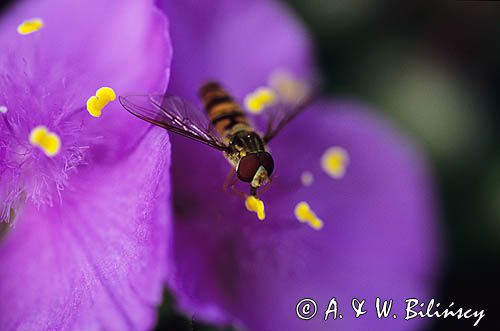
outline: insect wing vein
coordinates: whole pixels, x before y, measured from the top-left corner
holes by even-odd
[[[150,123],[161,127],[173,132],[206,144],[221,151],[225,151],[228,147],[218,136],[214,134],[213,130],[209,124],[208,119],[203,120],[201,116],[201,111],[193,105],[176,96],[163,95],[132,95],[124,97],[120,97],[120,101],[123,107],[135,116],[140,118]],[[198,120],[194,123],[190,118],[192,116]]]

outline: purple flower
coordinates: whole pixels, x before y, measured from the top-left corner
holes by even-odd
[[[154,324],[156,305],[160,302],[166,270],[165,262],[168,253],[169,209],[166,203],[169,192],[168,168],[170,163],[169,140],[163,129],[151,129],[122,110],[109,88],[96,93],[99,100],[94,100],[94,110],[106,104],[99,119],[90,116],[85,106],[88,99],[102,86],[112,87],[117,94],[133,91],[161,91],[166,86],[171,55],[166,18],[149,1],[85,1],[27,0],[17,4],[0,19],[0,111],[0,211],[2,216],[0,247],[0,330],[105,329],[109,330],[148,329]]]
[[[317,102],[292,122],[270,145],[276,163],[274,179],[268,192],[263,194],[267,217],[263,223],[246,210],[240,197],[222,192],[221,186],[230,168],[222,156],[203,145],[178,137],[173,138],[173,172],[175,217],[173,237],[174,265],[169,267],[169,284],[177,298],[180,309],[196,318],[219,323],[232,323],[254,330],[356,330],[380,329],[389,330],[413,330],[422,325],[422,320],[404,321],[404,299],[414,297],[424,300],[431,296],[437,261],[436,229],[432,189],[423,159],[410,143],[373,110],[357,102],[345,100],[324,100]],[[159,1],[171,20],[172,41],[175,53],[169,92],[195,99],[196,88],[207,79],[218,79],[239,98],[265,84],[270,73],[276,69],[284,68],[300,78],[313,72],[308,35],[288,11],[274,1]],[[295,306],[302,298],[314,298],[318,305],[317,317],[304,322],[295,315]],[[398,317],[378,320],[374,311],[376,297],[395,300],[393,311]],[[333,296],[339,303],[343,320],[324,321],[324,312]],[[356,320],[350,305],[353,298],[366,299],[367,315]]]

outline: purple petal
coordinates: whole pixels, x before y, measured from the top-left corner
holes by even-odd
[[[224,85],[230,87],[235,96],[242,97],[264,83],[273,70],[284,68],[299,76],[311,74],[312,65],[311,46],[306,32],[287,8],[276,1],[254,0],[233,1],[229,0],[201,1],[192,0],[184,1],[156,0],[170,18],[170,29],[175,55],[172,71],[172,80],[169,86],[169,91],[196,101],[197,89],[206,81],[210,79],[220,80]]]
[[[40,209],[28,202],[9,229],[0,246],[0,330],[50,330],[65,329],[86,330],[93,329],[124,330],[128,329],[141,330],[149,329],[154,325],[156,306],[161,300],[163,283],[166,270],[164,262],[168,254],[169,215],[170,211],[167,203],[169,179],[166,170],[171,162],[168,138],[165,132],[159,129],[152,129],[133,152],[120,162],[113,165],[90,166],[82,169],[78,176],[73,176],[59,203],[52,207],[44,206]]]
[[[166,87],[171,59],[171,47],[167,27],[166,17],[149,1],[124,0],[88,1],[26,0],[18,3],[6,13],[0,22],[0,42],[3,50],[0,56],[0,64],[4,73],[12,73],[12,68],[7,67],[5,58],[13,58],[20,67],[25,66],[24,74],[13,73],[16,79],[22,78],[31,82],[34,86],[30,96],[43,105],[38,111],[58,105],[63,101],[64,107],[69,111],[84,107],[88,98],[95,94],[96,90],[103,86],[110,86],[120,95],[131,93],[163,92]],[[108,143],[107,148],[113,147],[119,150],[114,154],[120,154],[122,147],[132,145],[138,140],[130,136],[131,130],[144,132],[147,127],[143,122],[139,121],[122,109],[118,102],[113,102],[107,106],[102,117],[98,120],[89,117],[88,122]],[[15,29],[24,20],[39,16],[45,24],[41,30],[26,36],[19,35]]]
[[[404,299],[414,297],[425,300],[432,292],[438,252],[433,194],[425,166],[420,156],[408,142],[364,107],[350,102],[323,102],[296,118],[270,146],[276,162],[275,177],[268,192],[262,195],[267,211],[267,218],[263,223],[246,210],[241,198],[221,191],[221,187],[229,167],[222,156],[200,144],[188,142],[173,145],[174,196],[177,216],[174,232],[175,271],[170,272],[169,280],[182,308],[199,318],[219,322],[235,322],[253,330],[330,330],[335,327],[344,330],[414,330],[423,321],[404,321]],[[348,151],[350,162],[345,177],[335,180],[321,170],[320,159],[325,149],[338,145]],[[324,222],[323,230],[316,231],[294,218],[294,206],[301,201],[306,201]],[[295,305],[303,298],[315,298],[320,311],[314,320],[303,321],[295,316]],[[375,297],[395,300],[394,312],[400,317],[377,320],[374,311]],[[332,296],[338,299],[344,319],[324,322],[324,312]],[[369,314],[355,320],[350,304],[352,298],[366,299]],[[314,177],[313,185],[306,187],[301,184],[300,177],[303,171],[310,171]]]

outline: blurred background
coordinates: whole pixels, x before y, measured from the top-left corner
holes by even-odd
[[[487,317],[474,330],[500,330],[500,317],[494,316],[498,303],[500,272],[500,111],[500,3],[485,1],[455,1],[438,4],[429,2],[385,2],[368,0],[335,1],[313,0],[306,1],[289,0],[290,5],[312,31],[327,90],[330,95],[346,95],[359,98],[375,106],[418,143],[427,154],[434,172],[441,204],[442,228],[448,242],[438,292],[441,303],[454,301],[457,306],[486,310]],[[428,330],[471,330],[471,326],[461,320],[435,319]]]
[[[400,2],[365,0],[336,1],[316,0],[287,0],[292,9],[309,29],[313,37],[326,91],[331,96],[349,96],[360,99],[376,107],[412,138],[426,152],[434,172],[441,204],[441,226],[446,238],[447,251],[438,288],[438,302],[455,302],[455,306],[486,310],[486,316],[474,330],[499,330],[500,320],[495,314],[498,303],[500,272],[500,111],[500,2],[458,1],[439,4],[427,2],[405,2],[403,7]],[[165,294],[165,300],[160,310],[158,330],[220,330],[177,314],[171,309],[172,298]],[[455,319],[433,319],[427,330],[452,331],[471,330],[471,324]],[[0,4],[0,10],[9,2],[5,1]]]
[[[374,105],[415,141],[426,152],[435,176],[441,207],[441,224],[448,249],[438,287],[438,302],[455,302],[455,306],[486,310],[487,316],[474,330],[499,330],[500,318],[494,316],[498,303],[500,272],[500,111],[500,2],[458,1],[439,4],[427,2],[385,2],[370,0],[335,1],[317,0],[287,0],[290,6],[309,29],[314,39],[317,54],[327,93],[332,96],[352,96]],[[174,330],[217,330],[180,317],[168,308],[168,296],[162,311],[158,330],[175,325]],[[456,319],[433,319],[427,330],[451,331],[470,330],[472,325]]]

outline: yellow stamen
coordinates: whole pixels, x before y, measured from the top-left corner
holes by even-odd
[[[261,112],[265,109],[273,105],[276,101],[276,96],[273,90],[265,87],[261,87],[246,96],[244,102],[247,110],[252,113],[257,114]]]
[[[316,216],[316,215],[311,209],[308,203],[307,203],[303,201],[297,204],[294,211],[296,217],[301,223],[305,223],[309,224],[312,228],[316,230],[320,230],[323,226],[323,221]]]
[[[264,204],[262,200],[260,200],[254,196],[250,195],[251,196],[248,196],[245,202],[245,205],[247,209],[248,210],[256,213],[259,220],[264,220],[265,218]]]
[[[269,80],[269,86],[274,89],[277,93],[279,97],[284,103],[293,104],[297,104],[303,102],[311,92],[311,86],[305,82],[298,79],[293,75],[289,72],[285,70],[278,70],[270,74]]]
[[[108,87],[101,87],[96,91],[96,95],[91,97],[87,101],[87,109],[90,114],[94,117],[100,117],[102,113],[102,109],[110,102],[116,100],[116,94],[112,88]]]
[[[30,133],[29,140],[32,145],[38,147],[43,150],[43,151],[47,156],[52,157],[58,154],[59,150],[60,150],[61,144],[59,136],[55,133],[49,131],[46,127],[42,126],[36,126]]]
[[[22,35],[25,35],[30,34],[39,30],[44,26],[43,21],[39,18],[32,18],[34,19],[27,20],[21,23],[17,28],[17,32]]]
[[[324,171],[334,179],[338,179],[342,178],[345,174],[347,167],[349,163],[349,158],[348,154],[346,150],[340,147],[331,147],[326,150],[321,159],[321,166]]]
[[[301,175],[301,181],[304,186],[308,186],[312,185],[314,181],[314,177],[312,173],[308,171],[303,171]]]

